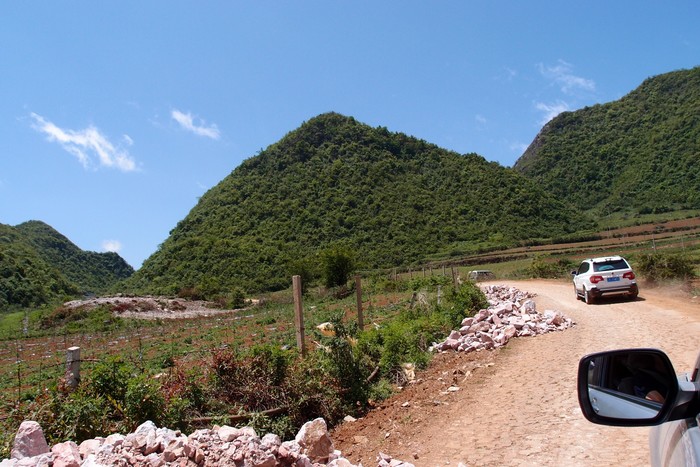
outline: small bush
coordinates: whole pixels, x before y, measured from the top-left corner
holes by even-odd
[[[327,340],[328,344],[329,352],[322,355],[327,357],[332,374],[338,381],[344,389],[343,398],[347,403],[365,406],[367,399],[367,385],[365,381],[370,372],[362,364],[361,354],[355,351],[351,343],[350,337],[350,333],[343,323],[339,320],[332,321],[335,332],[335,336]]]
[[[556,261],[551,260],[547,261],[545,258],[537,256],[527,270],[528,276],[534,278],[550,278],[554,279],[563,277],[568,275],[572,269],[575,269],[576,264],[567,258],[560,259]]]
[[[240,288],[236,287],[231,290],[228,296],[228,307],[234,309],[243,308],[245,305],[245,292]]]
[[[355,270],[355,262],[353,256],[348,250],[341,248],[335,248],[324,251],[321,256],[324,283],[327,288],[342,287],[346,285],[350,275]]]
[[[488,302],[485,295],[477,285],[471,282],[466,282],[456,289],[449,289],[446,295],[447,304],[439,309],[438,311],[446,317],[450,330],[459,326],[465,317],[472,316],[481,309],[488,307]]]
[[[47,425],[48,429],[47,437],[53,442],[61,442],[69,439],[78,442],[98,436],[106,436],[114,425],[112,420],[110,404],[105,397],[93,393],[88,389],[84,387],[66,396],[58,394],[51,400],[52,413],[55,418]]]
[[[439,285],[440,286],[448,286],[452,281],[451,277],[446,276],[438,275],[431,275],[426,277],[419,277],[411,279],[408,286],[410,290],[415,291],[425,288],[435,288]]]
[[[341,397],[344,391],[341,385],[328,368],[326,357],[320,352],[313,352],[307,358],[296,360],[290,368],[285,383],[287,398],[289,418],[297,430],[306,422],[322,416],[330,426],[337,424],[347,413],[356,411],[357,407],[350,407],[344,403]]]
[[[291,278],[296,275],[300,275],[302,289],[302,293],[306,294],[313,282],[318,276],[318,267],[309,257],[304,259],[292,261],[288,266],[288,274]]]
[[[221,390],[224,399],[241,406],[246,411],[253,412],[276,408],[284,404],[283,389],[280,384],[285,380],[288,363],[288,358],[284,351],[269,345],[255,347],[245,353],[238,353],[226,350],[218,351],[213,354],[213,368],[216,387]]]
[[[124,414],[130,429],[133,429],[142,423],[149,420],[153,421],[156,425],[161,426],[164,420],[165,408],[165,402],[160,390],[160,385],[148,375],[142,374],[132,378],[128,382],[124,398]]]
[[[679,279],[686,280],[695,277],[693,265],[689,258],[683,255],[673,254],[655,253],[641,255],[638,260],[637,269],[647,280],[654,281],[672,279]]]
[[[132,365],[126,362],[120,356],[111,356],[102,361],[97,363],[90,374],[90,385],[93,391],[98,395],[103,396],[112,401],[122,401],[124,399],[129,381],[136,372],[136,368]]]

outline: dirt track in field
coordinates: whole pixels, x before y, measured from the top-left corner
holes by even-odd
[[[462,465],[475,466],[596,466],[605,465],[630,466],[649,465],[648,428],[620,428],[593,425],[584,419],[578,406],[576,391],[576,373],[579,359],[587,353],[624,347],[657,347],[667,352],[678,372],[686,371],[692,366],[700,349],[697,338],[700,334],[700,303],[679,289],[669,287],[654,289],[641,287],[639,299],[633,302],[610,300],[592,306],[575,299],[572,286],[567,282],[535,280],[501,282],[535,293],[538,311],[555,308],[577,322],[572,329],[532,338],[513,339],[506,347],[496,351],[467,354],[443,354],[438,356],[429,370],[419,375],[419,380],[357,422],[347,422],[335,430],[332,436],[337,448],[353,462],[374,465],[379,451],[420,466]],[[454,384],[460,388],[456,393],[445,390]]]

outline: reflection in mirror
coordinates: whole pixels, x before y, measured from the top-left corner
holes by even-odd
[[[669,387],[676,379],[673,373],[659,353],[647,350],[629,350],[622,352],[615,352],[591,356],[588,366],[588,393],[590,404],[595,413],[602,416],[626,419],[650,419],[658,415],[669,392]]]

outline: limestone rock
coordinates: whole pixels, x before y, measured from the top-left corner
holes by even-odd
[[[304,424],[295,439],[302,449],[302,453],[308,456],[310,460],[316,463],[327,462],[329,456],[334,450],[333,443],[328,433],[327,426],[325,420],[320,417]]]
[[[11,455],[11,459],[22,459],[26,457],[32,457],[39,456],[43,454],[48,454],[50,450],[43,433],[41,426],[36,421],[23,421],[21,424],[15,437]]]
[[[565,329],[574,325],[573,321],[563,316],[559,311],[547,310],[542,314],[537,312],[535,302],[531,299],[533,295],[511,287],[494,285],[483,288],[489,304],[489,308],[480,310],[474,317],[464,318],[458,331],[453,330],[444,341],[433,345],[430,349],[442,352],[449,351],[469,352],[496,348],[507,344],[509,340],[515,337],[527,337]]]

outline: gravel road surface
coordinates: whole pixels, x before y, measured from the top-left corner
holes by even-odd
[[[576,392],[576,375],[579,358],[588,353],[625,347],[657,347],[667,352],[677,372],[684,372],[691,368],[700,349],[700,304],[678,288],[641,288],[640,298],[634,301],[608,300],[590,306],[574,298],[573,286],[567,282],[534,280],[501,282],[536,294],[537,309],[541,312],[547,309],[558,310],[578,323],[573,328],[532,338],[512,339],[506,347],[491,353],[494,365],[485,367],[473,362],[473,357],[450,361],[462,367],[448,383],[449,368],[439,368],[444,378],[425,378],[422,391],[407,391],[388,401],[382,409],[351,424],[346,423],[337,430],[337,447],[353,461],[372,466],[378,450],[419,466],[459,465],[478,466],[508,465],[513,466],[639,466],[649,464],[648,428],[620,428],[594,425],[584,419],[579,409]],[[455,384],[461,389],[446,396],[437,384]],[[426,395],[431,390],[441,394]]]

